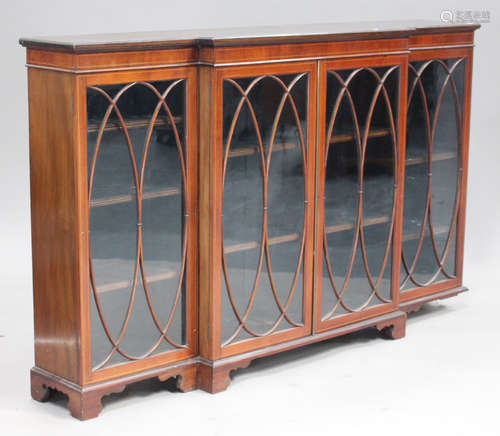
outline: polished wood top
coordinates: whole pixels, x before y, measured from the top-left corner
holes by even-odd
[[[223,46],[334,41],[404,37],[415,34],[459,32],[476,30],[480,26],[476,24],[454,24],[423,20],[393,21],[346,23],[303,24],[215,29],[200,29],[127,33],[116,33],[85,35],[38,37],[22,38],[18,41],[25,47],[80,53],[111,51],[140,50],[181,47],[204,46]]]

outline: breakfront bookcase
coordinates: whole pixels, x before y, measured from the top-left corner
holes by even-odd
[[[153,377],[165,380],[176,376],[179,390],[202,389],[215,394],[230,385],[230,371],[247,366],[254,359],[373,326],[390,338],[404,337],[406,316],[429,301],[449,297],[466,290],[462,283],[473,38],[477,26],[419,22],[343,24],[20,39],[27,50],[29,109],[35,346],[35,366],[31,372],[32,397],[46,401],[53,389],[67,394],[72,415],[83,420],[99,415],[102,396],[123,390],[127,384]]]

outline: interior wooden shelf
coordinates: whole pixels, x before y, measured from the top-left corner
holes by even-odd
[[[420,238],[420,231],[419,233],[403,234],[402,241],[405,242],[418,239]],[[449,227],[445,226],[439,226],[435,228],[434,229],[434,234],[437,235],[448,233],[449,229]],[[427,228],[424,234],[426,237],[430,234],[428,229]]]
[[[229,157],[237,157],[246,156],[254,154],[258,152],[258,147],[255,146],[251,147],[239,148],[229,151]],[[356,138],[354,134],[340,134],[332,137],[331,143],[340,143],[352,141]],[[298,144],[295,142],[284,142],[286,143],[277,144],[273,146],[273,152],[277,152],[297,148]],[[390,129],[375,129],[377,130],[370,131],[368,135],[369,138],[374,138],[386,136],[390,134]]]
[[[253,241],[245,243],[230,245],[224,248],[224,253],[226,254],[254,249],[260,247],[260,241]],[[294,233],[272,238],[269,238],[269,245],[274,245],[298,240],[301,234]],[[344,231],[354,228],[354,223],[348,223],[330,226],[327,226],[325,230],[327,234],[329,234]],[[389,216],[381,216],[383,217],[370,218],[364,220],[364,227],[385,223],[389,222],[390,218]]]
[[[138,118],[138,119],[126,121],[126,125],[127,129],[132,129],[144,127],[149,127],[152,118]],[[114,120],[108,120],[108,121],[104,129],[104,131],[122,130],[122,126],[119,120]],[[94,132],[98,132],[101,126],[100,122],[89,122],[87,126],[87,132],[90,133]],[[165,126],[170,125],[170,121],[167,117],[157,118],[153,126]],[[176,124],[180,123],[184,118],[180,116],[174,116],[174,121]]]
[[[97,293],[107,292],[120,289],[126,289],[132,287],[132,281],[122,281],[105,284],[97,287]],[[247,243],[237,244],[229,246],[224,249],[225,254],[249,250],[257,248],[260,246],[260,242],[253,241]],[[294,233],[269,239],[269,244],[274,245],[298,240],[301,235],[297,233]],[[168,272],[161,274],[153,275],[147,278],[149,284],[150,283],[170,279],[178,276],[178,272]],[[389,222],[390,217],[388,216],[373,218],[364,220],[365,226],[369,226]],[[352,224],[344,224],[342,225],[330,226],[326,228],[327,234],[351,229],[355,226]],[[415,235],[415,239],[417,239],[419,235]]]
[[[227,254],[254,249],[260,247],[260,242],[254,241],[245,243],[230,245],[224,248],[224,253]],[[273,245],[298,240],[301,234],[294,233],[272,238],[269,238],[269,245]],[[340,224],[326,227],[325,230],[326,234],[330,234],[353,229],[355,225],[354,223],[347,223],[345,224]],[[365,228],[366,227],[390,222],[390,216],[382,216],[380,217],[371,218],[363,220]],[[420,234],[414,233],[414,234],[403,235],[403,241],[407,241],[420,238]],[[437,227],[435,230],[435,234],[441,234],[448,231],[448,227]]]
[[[132,281],[123,281],[106,284],[97,287],[97,292],[100,293],[121,289],[126,289],[132,287]],[[224,249],[224,253],[226,254],[248,250],[258,248],[261,242],[250,242],[247,243],[231,245]],[[298,240],[300,235],[296,233],[272,238],[268,241],[272,245]],[[149,284],[150,283],[174,278],[178,276],[178,272],[173,271],[161,274],[153,275],[147,278]],[[342,231],[349,230],[354,228],[354,224],[346,224],[326,227],[326,233],[329,234]],[[364,220],[365,227],[389,222],[390,216],[385,216]],[[412,240],[416,240],[420,237],[420,233],[413,233],[411,234],[403,235],[403,243]],[[436,228],[434,232],[437,235],[448,233],[448,227],[442,226]],[[430,235],[427,229],[424,235]]]
[[[390,167],[392,166],[392,158],[380,158],[374,159],[366,158],[366,164],[376,165]],[[453,152],[448,152],[444,153],[437,153],[433,155],[432,161],[434,162],[446,160],[453,159],[457,157],[457,153]],[[406,166],[410,166],[427,163],[427,157],[415,157],[413,158],[408,158],[406,161]],[[346,166],[353,166],[357,164],[357,160],[353,159],[344,159],[343,162]]]
[[[254,147],[239,148],[229,151],[229,157],[238,157],[252,155],[258,152],[258,147],[254,146]],[[294,142],[290,143],[282,143],[273,145],[273,152],[277,152],[297,148],[298,144]]]
[[[340,134],[338,135],[334,135],[331,140],[330,143],[341,143],[345,142],[354,141],[356,137],[354,134]],[[368,138],[375,138],[389,136],[391,131],[391,130],[387,128],[385,129],[378,129],[370,130],[368,133]]]
[[[99,207],[117,204],[129,202],[136,200],[136,194],[128,194],[126,195],[116,196],[112,197],[99,199],[91,200],[90,205],[92,207]],[[175,195],[181,195],[181,188],[168,188],[166,189],[143,193],[142,199],[151,199],[170,196]]]
[[[97,292],[100,293],[112,291],[114,290],[130,288],[134,283],[131,281],[121,281],[119,282],[114,282],[99,286],[97,286]],[[177,277],[179,273],[175,271],[171,271],[165,273],[153,275],[147,277],[148,284],[151,283],[169,279]],[[138,280],[138,289],[141,289],[140,280]]]
[[[260,242],[254,241],[245,243],[230,245],[224,248],[224,253],[226,254],[243,251],[254,249],[260,247]],[[272,238],[269,238],[269,245],[274,245],[294,241],[299,239],[300,234],[296,233],[292,233],[294,234],[290,234]]]
[[[134,201],[136,197],[134,194],[123,195],[91,200],[90,207],[99,207]],[[143,199],[149,199],[181,194],[180,188],[169,188],[162,190],[156,191],[143,194]],[[238,157],[251,155],[258,152],[258,147],[246,147],[229,151],[229,157]],[[298,144],[289,142],[273,145],[273,152],[283,151],[297,148]],[[335,136],[332,140],[332,143],[338,143],[347,142],[354,139],[354,135],[343,134]],[[379,137],[389,135],[389,129],[375,130],[369,133],[369,137]],[[128,128],[140,127],[149,125],[149,121],[144,120],[127,123]],[[109,125],[109,122],[105,130],[117,130],[121,129],[121,125]],[[89,132],[94,131],[98,131],[99,126],[96,124],[89,125]],[[154,125],[167,125],[168,123],[163,120],[158,120]],[[176,117],[176,121],[180,121],[180,117]]]
[[[325,229],[326,234],[330,234],[353,229],[356,223],[345,223],[347,224],[342,224],[331,226],[327,226]],[[382,216],[380,217],[371,218],[363,220],[364,227],[380,224],[386,223],[390,221],[390,216]]]
[[[458,157],[456,152],[448,152],[446,153],[438,153],[434,154],[432,160],[433,162],[451,159]],[[413,158],[408,158],[406,161],[406,166],[408,166],[426,163],[427,161],[427,157],[417,157]]]

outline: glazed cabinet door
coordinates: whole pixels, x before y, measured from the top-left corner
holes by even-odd
[[[296,63],[289,65],[221,68],[217,74],[217,85],[221,91],[220,120],[220,140],[216,145],[219,151],[220,181],[218,196],[220,203],[220,262],[218,268],[221,282],[220,293],[220,356],[226,356],[303,336],[311,332],[311,310],[314,189],[315,93],[315,63]]]
[[[397,308],[399,283],[401,207],[402,151],[401,133],[404,126],[400,111],[405,103],[406,85],[406,56],[389,56],[384,58],[327,61],[321,63],[321,78],[318,162],[317,210],[315,327],[317,331],[322,331],[392,311]]]
[[[468,108],[466,89],[468,81],[471,55],[470,49],[436,51],[431,54],[420,52],[412,53],[408,69],[408,96],[403,239],[401,274],[401,300],[408,300],[459,286],[460,282],[463,242],[463,229],[465,194],[464,166],[466,166],[467,152],[465,133]]]
[[[196,157],[196,69],[183,69],[151,72],[91,75],[86,80],[86,95],[88,171],[89,241],[89,293],[90,347],[91,378],[104,378],[128,371],[142,369],[180,360],[195,354],[197,345],[196,334],[196,239],[197,164]]]

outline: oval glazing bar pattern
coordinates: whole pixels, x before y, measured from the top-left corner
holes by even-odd
[[[436,59],[409,63],[409,77],[405,190],[401,280],[402,291],[430,285],[437,282],[456,278],[455,255],[458,219],[461,190],[461,156],[464,79],[466,59],[461,58],[444,60]]]
[[[309,206],[306,200],[305,183],[307,176],[307,133],[306,129],[308,84],[308,73],[273,75],[245,78],[228,78],[223,81],[223,130],[224,134],[223,165],[223,237],[222,260],[223,289],[222,304],[222,347],[246,339],[267,336],[279,330],[303,327],[303,270],[306,235],[306,211]]]
[[[90,259],[92,354],[93,370],[122,362],[139,360],[158,353],[186,348],[186,292],[185,285],[189,217],[186,213],[186,188],[187,184],[185,134],[186,80],[179,79],[159,82],[135,82],[122,85],[88,86],[87,92],[90,229]]]
[[[398,65],[381,67],[365,67],[346,70],[329,70],[326,74],[326,138],[320,165],[324,165],[324,196],[323,200],[324,212],[323,239],[320,243],[323,254],[321,281],[321,320],[325,321],[345,315],[358,313],[376,305],[392,303],[392,254],[396,213],[398,155],[397,150],[398,108],[400,69]]]

